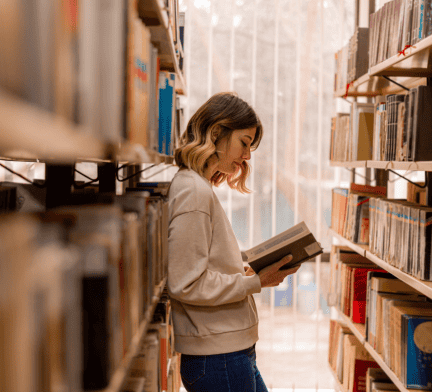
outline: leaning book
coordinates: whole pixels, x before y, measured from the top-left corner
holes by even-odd
[[[249,263],[252,269],[257,273],[262,269],[278,261],[284,257],[291,254],[293,257],[292,261],[285,265],[280,269],[289,269],[313,258],[324,252],[322,248],[308,228],[304,221],[287,230],[256,246],[248,250],[243,253],[243,260]]]

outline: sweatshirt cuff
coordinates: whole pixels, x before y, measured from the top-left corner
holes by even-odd
[[[253,294],[262,292],[261,291],[261,282],[258,274],[255,274],[251,276],[243,276],[243,278],[247,296]]]

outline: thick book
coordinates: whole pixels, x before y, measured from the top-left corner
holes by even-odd
[[[430,371],[432,364],[432,341],[431,337],[432,325],[432,317],[419,315],[403,315],[402,326],[402,335],[406,337],[403,342],[401,363],[402,367],[402,381],[407,388],[420,389],[432,389],[432,372]]]
[[[293,258],[291,262],[285,265],[280,269],[289,269],[313,258],[324,252],[322,248],[308,228],[304,221],[291,228],[248,250],[243,253],[243,260],[248,262],[252,269],[257,273],[262,269],[278,261],[284,257],[291,254]]]

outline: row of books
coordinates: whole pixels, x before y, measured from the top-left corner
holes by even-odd
[[[363,185],[352,183],[349,189],[345,188],[334,188],[332,191],[332,219],[331,221],[332,229],[345,238],[355,243],[362,244],[369,244],[369,201],[371,197],[375,196],[386,197],[386,187]]]
[[[370,219],[370,251],[386,262],[408,274],[423,280],[432,281],[431,266],[432,259],[431,250],[431,246],[432,240],[430,222],[432,219],[432,208],[418,205],[406,200],[391,200],[383,198],[377,198],[371,197],[369,201]]]
[[[347,45],[346,45],[335,54],[335,59],[336,63],[335,68],[336,69],[334,91],[345,90],[347,85],[368,72],[369,59],[368,55],[369,47],[369,28],[361,28],[357,27],[353,35],[350,39]]]
[[[399,94],[387,96],[385,102],[378,103],[375,107],[376,115],[374,129],[373,160],[420,161],[427,161],[432,160],[431,143],[429,135],[431,131],[430,127],[429,114],[432,109],[432,90],[430,86],[419,86],[409,90],[408,94]]]
[[[174,351],[174,342],[170,303],[167,292],[165,288],[155,309],[150,326],[139,348],[137,353],[132,360],[126,380],[121,391],[128,392],[160,391],[175,392],[179,392],[181,383],[180,376],[180,354]]]
[[[2,353],[0,368],[7,370],[1,374],[2,390],[9,391],[37,389],[48,390],[67,387],[73,390],[93,390],[105,388],[129,347],[154,299],[155,289],[167,274],[167,204],[161,196],[136,193],[121,196],[105,195],[77,195],[74,205],[37,213],[11,213],[2,215],[0,222],[1,262],[0,286],[2,290],[0,305],[2,315],[0,344]],[[27,376],[22,378],[14,371],[17,367]],[[98,201],[90,206],[86,201],[89,197]]]
[[[346,247],[338,246],[333,246],[331,253],[331,286],[334,297],[331,303],[354,322],[364,324],[366,319],[366,295],[367,277],[368,271],[385,271],[376,267],[371,261]]]
[[[176,74],[174,73],[160,70],[160,60],[157,47],[152,44],[150,29],[145,26],[138,14],[138,10],[130,6],[129,21],[130,31],[128,35],[129,55],[128,61],[127,120],[126,138],[133,143],[137,143],[145,147],[166,155],[172,156],[175,145],[183,128],[182,120],[183,110],[180,104],[180,100],[176,93]]]
[[[30,8],[25,0],[19,0],[9,7],[3,7],[0,11],[0,19],[10,21],[8,27],[0,30],[0,51],[2,55],[1,63],[0,88],[12,93],[25,100],[81,126],[100,140],[115,145],[126,140],[167,155],[172,155],[174,134],[181,131],[177,116],[181,109],[175,90],[176,74],[160,70],[161,53],[153,43],[154,38],[138,15],[138,2],[134,0],[127,1],[97,0],[88,2],[35,0]],[[177,0],[169,0],[170,6],[176,11],[170,13],[170,18],[175,18],[175,44],[180,48],[184,34],[184,25],[180,31]]]
[[[383,376],[377,381],[376,371],[382,376],[382,372],[377,364],[368,352],[344,323],[337,320],[330,320],[329,347],[329,364],[335,375],[342,387],[343,392],[378,392],[378,390],[397,390],[388,378],[383,380]],[[382,385],[384,380],[386,385]]]
[[[408,200],[385,199],[385,188],[354,184],[349,189],[343,188],[333,188],[332,199],[332,228],[343,237],[357,244],[369,245],[369,251],[391,265],[416,278],[427,281],[432,281],[431,265],[432,261],[431,249],[432,237],[429,223],[432,219],[432,208],[418,203],[421,194],[424,201],[425,193],[414,190],[415,184],[408,184]]]
[[[401,51],[408,45],[413,45],[432,34],[432,5],[429,1],[419,0],[393,0],[386,3],[376,12],[370,15],[369,63],[371,67],[397,54]]]
[[[429,389],[432,385],[432,374],[429,369],[432,364],[432,359],[429,354],[432,346],[432,334],[426,332],[432,324],[432,303],[430,299],[419,293],[413,288],[385,271],[377,269],[370,261],[344,247],[334,246],[331,253],[331,280],[332,288],[335,298],[334,303],[339,309],[343,313],[355,323],[364,325],[364,333],[365,339],[395,374],[406,388]]]
[[[350,114],[340,113],[332,120],[330,156],[330,161],[349,161],[370,160],[372,156],[372,146],[374,122],[374,105],[362,103],[354,102],[352,106]]]
[[[432,87],[423,85],[410,89],[407,94],[394,94],[386,96],[384,101],[380,96],[375,104],[353,102],[351,114],[339,113],[332,119],[330,161],[357,161],[361,160],[392,161],[432,161],[432,140],[429,136],[431,131],[431,127],[428,114],[432,111]]]

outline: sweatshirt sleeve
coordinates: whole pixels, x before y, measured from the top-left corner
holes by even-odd
[[[241,301],[247,296],[261,291],[261,283],[258,275],[246,276],[241,273],[233,274],[225,274],[208,269],[209,263],[209,251],[212,239],[212,231],[210,217],[207,213],[200,211],[191,211],[176,216],[171,222],[169,227],[168,250],[169,255],[168,268],[168,291],[171,297],[183,303],[200,306],[216,306]]]

